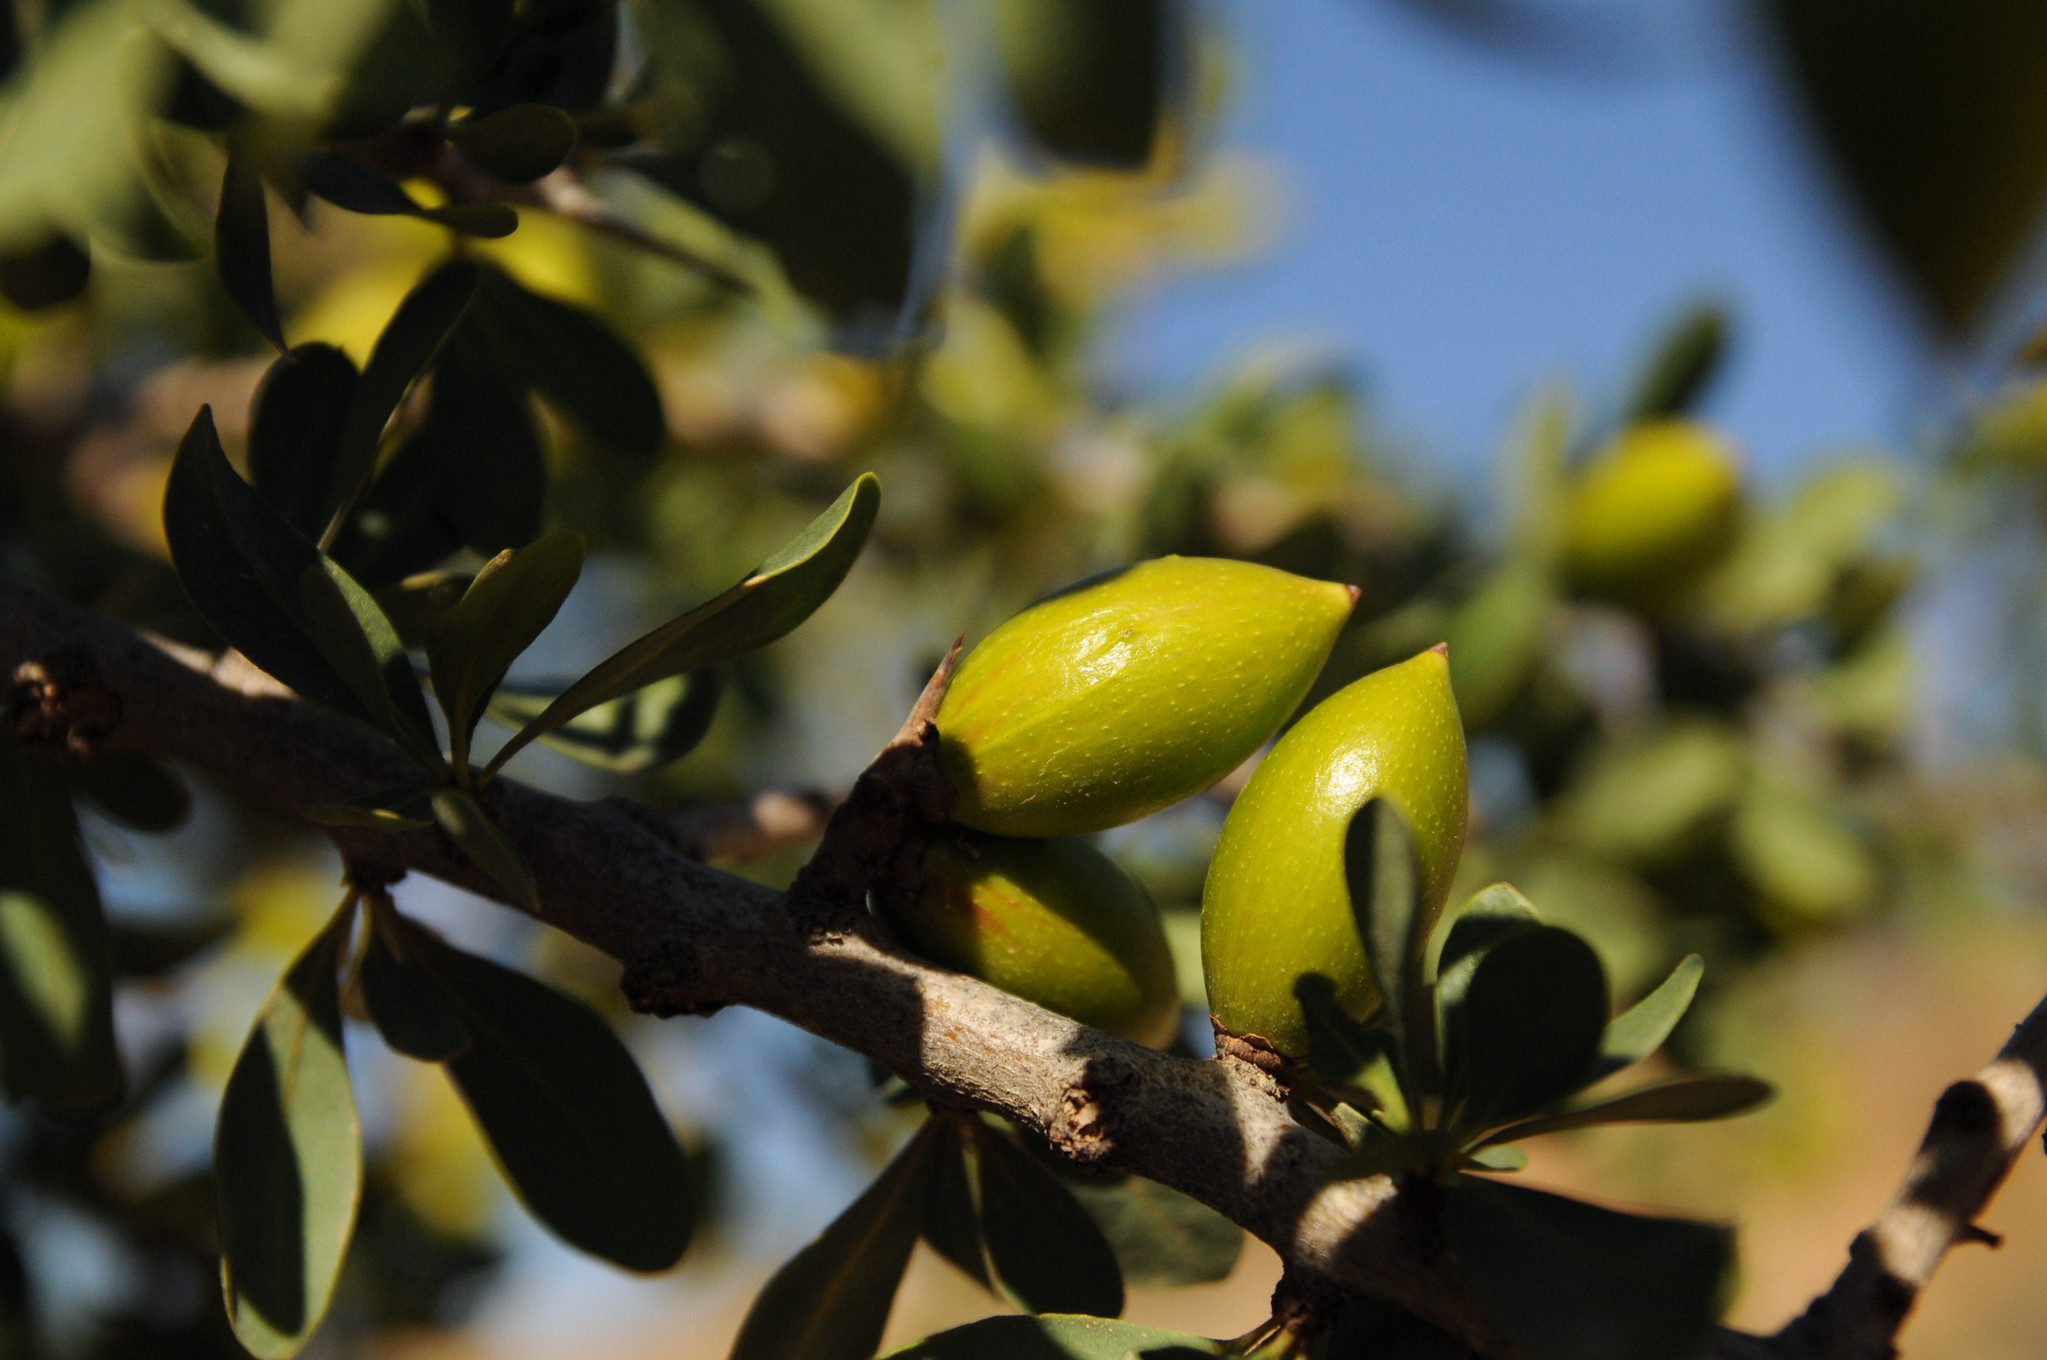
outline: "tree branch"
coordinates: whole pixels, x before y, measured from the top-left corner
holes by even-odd
[[[1243,1064],[1178,1058],[1119,1041],[977,981],[895,953],[863,926],[821,922],[786,909],[780,895],[691,860],[646,812],[613,802],[577,803],[504,779],[496,785],[501,821],[529,860],[541,889],[539,918],[618,959],[632,1004],[655,1014],[702,1012],[732,1003],[758,1007],[877,1061],[923,1089],[1015,1119],[1074,1161],[1130,1171],[1193,1195],[1274,1247],[1295,1279],[1384,1298],[1424,1316],[1499,1360],[1517,1356],[1478,1313],[1444,1247],[1428,1186],[1406,1188],[1385,1177],[1326,1183],[1341,1152],[1293,1122],[1268,1078]],[[292,698],[255,671],[143,636],[0,575],[0,667],[63,681],[15,693],[17,729],[47,743],[137,750],[177,760],[267,808],[292,815],[308,803],[356,797],[417,778],[417,766],[375,731]],[[2035,1011],[1996,1065],[1946,1096],[1900,1201],[1859,1240],[1847,1273],[1811,1311],[1775,1338],[1718,1331],[1701,1360],[1883,1356],[1902,1316],[1892,1281],[1906,1282],[1905,1305],[1982,1206],[2040,1123],[2047,1016]],[[330,831],[345,855],[370,867],[420,871],[494,898],[499,891],[437,832]]]

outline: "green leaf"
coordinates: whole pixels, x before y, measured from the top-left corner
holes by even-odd
[[[1531,902],[1509,883],[1495,883],[1475,893],[1459,911],[1447,932],[1436,965],[1436,992],[1443,1029],[1447,1033],[1469,987],[1470,979],[1484,953],[1508,938],[1538,927],[1541,923]]]
[[[532,541],[541,529],[549,480],[547,459],[528,392],[496,355],[473,312],[457,329],[434,364],[430,402],[424,420],[406,441],[371,501],[397,504],[399,516],[424,515],[453,531],[463,544],[485,556]],[[390,494],[407,485],[405,461],[417,465],[416,483],[407,494]]]
[[[636,1064],[610,1027],[591,1009],[521,974],[448,945],[414,926],[405,933],[414,958],[433,972],[470,1033],[469,1047],[447,1062],[447,1071],[483,1131],[508,1182],[535,1217],[573,1246],[632,1270],[658,1272],[676,1263],[689,1239],[693,1218],[684,1156]]]
[[[464,1054],[473,1041],[467,1025],[430,971],[411,960],[415,935],[402,922],[385,920],[381,910],[362,957],[359,978],[364,1006],[385,1042],[396,1052],[426,1062],[446,1062]]]
[[[227,293],[255,329],[281,353],[287,350],[273,284],[267,207],[262,178],[250,160],[242,140],[231,136],[215,222],[215,266]]]
[[[1728,341],[1728,318],[1724,306],[1708,300],[1692,307],[1675,321],[1647,358],[1633,382],[1623,419],[1630,424],[1682,415],[1694,408],[1724,365]]]
[[[1121,1312],[1124,1300],[1123,1284],[1115,1253],[1092,1218],[1062,1181],[1008,1136],[984,1124],[976,1130],[976,1159],[982,1231],[992,1266],[1001,1284],[1024,1308],[1041,1313],[1078,1313],[1111,1317]]]
[[[471,862],[486,873],[508,896],[510,901],[532,912],[539,909],[538,890],[530,869],[517,847],[470,793],[458,788],[446,787],[434,790],[428,797],[435,821]]]
[[[304,158],[300,167],[302,182],[310,192],[343,209],[367,215],[408,216],[432,222],[463,234],[492,240],[510,235],[517,227],[517,212],[505,204],[493,202],[453,203],[431,209],[419,203],[399,184],[364,166],[333,153],[319,152]]]
[[[1719,1317],[1732,1258],[1732,1233],[1717,1225],[1620,1213],[1525,1187],[1460,1174],[1446,1184],[1452,1250],[1481,1307],[1507,1334],[1540,1360],[1678,1360],[1694,1354]]]
[[[1113,1248],[1123,1278],[1128,1284],[1181,1286],[1216,1282],[1228,1276],[1240,1257],[1245,1234],[1234,1222],[1190,1197],[1151,1180],[1133,1176],[1111,1185],[1083,1183],[1071,1187]]]
[[[301,810],[309,819],[324,825],[362,829],[392,831],[423,829],[436,824],[428,798],[430,790],[424,787],[409,786],[378,792],[345,802],[320,802],[305,805]]]
[[[940,1150],[939,1121],[931,1121],[917,1134],[868,1190],[773,1276],[754,1300],[729,1360],[869,1360],[876,1352],[897,1290],[918,1234]]]
[[[433,271],[405,297],[381,334],[363,370],[343,423],[327,503],[341,507],[322,540],[332,543],[341,520],[361,496],[374,472],[382,432],[419,376],[431,365],[469,306],[477,288],[478,269],[472,262],[454,261]]]
[[[1775,1090],[1767,1083],[1751,1077],[1718,1074],[1685,1077],[1632,1090],[1585,1106],[1529,1119],[1492,1134],[1484,1141],[1487,1145],[1598,1125],[1626,1123],[1679,1123],[1706,1122],[1744,1113],[1771,1099]]]
[[[723,688],[716,671],[702,670],[672,677],[586,711],[539,738],[543,744],[583,763],[624,775],[643,773],[675,761],[693,750],[709,731]],[[502,683],[491,701],[490,714],[513,730],[530,723],[558,699],[562,686],[534,688]]]
[[[1595,1078],[1614,1074],[1649,1056],[1664,1044],[1691,1005],[1704,970],[1704,960],[1695,954],[1686,956],[1660,985],[1621,1015],[1611,1020],[1605,1030],[1595,1074]]]
[[[558,728],[580,713],[671,676],[705,668],[764,647],[797,627],[833,593],[850,570],[873,525],[879,502],[878,482],[871,473],[862,475],[799,535],[728,591],[636,640],[582,677],[507,742],[485,769],[491,775],[529,742]]]
[[[994,1290],[986,1259],[969,1160],[971,1142],[958,1118],[934,1113],[932,1123],[942,1125],[929,1135],[935,1143],[920,1231],[924,1240],[943,1258],[985,1289]]]
[[[580,534],[555,533],[524,548],[505,550],[481,568],[459,601],[427,626],[425,641],[434,687],[460,757],[457,763],[465,763],[469,739],[513,661],[527,649],[553,619],[581,574],[585,546]]]
[[[318,536],[336,510],[335,489],[342,430],[355,394],[359,375],[353,362],[342,350],[319,342],[294,347],[270,365],[255,395],[249,442],[250,479],[260,495],[308,540]]]
[[[933,1336],[890,1354],[884,1360],[1187,1360],[1231,1354],[1224,1343],[1138,1324],[1083,1316],[1015,1316],[986,1319]]]
[[[1380,1023],[1392,1037],[1394,1057],[1406,1088],[1433,1088],[1436,1044],[1432,1002],[1423,974],[1428,935],[1421,874],[1410,832],[1398,810],[1388,801],[1374,797],[1357,811],[1346,830],[1345,869],[1352,909],[1372,967],[1373,980],[1383,1002]]]
[[[29,247],[0,256],[0,296],[24,311],[39,311],[69,303],[82,295],[91,278],[91,258],[84,248],[65,235],[52,235]]]
[[[1331,1090],[1382,1112],[1394,1126],[1405,1127],[1412,1122],[1412,1112],[1395,1070],[1392,1035],[1384,1028],[1355,1020],[1341,1006],[1333,980],[1319,973],[1298,978],[1294,991],[1306,1018],[1310,1042],[1308,1060],[1312,1074]]]
[[[55,767],[28,757],[10,736],[0,735],[0,795],[11,814],[0,826],[0,1036],[0,1078],[12,1098],[34,1097],[51,1113],[65,1117],[90,1115],[118,1101],[125,1085],[114,1041],[108,931],[94,879],[79,842],[72,804]]]
[[[345,1057],[337,971],[354,913],[344,908],[314,940],[273,989],[231,1074],[223,1097],[214,1149],[226,1307],[237,1337],[260,1360],[295,1355],[326,1313],[355,1221],[362,1185],[360,1130]]]
[[[172,558],[184,589],[197,611],[223,638],[259,667],[305,696],[369,721],[371,715],[317,644],[304,614],[303,575],[320,567],[320,553],[232,471],[218,440],[209,408],[202,408],[175,455],[166,489],[164,524]]]
[[[658,390],[640,355],[600,318],[586,309],[531,291],[500,270],[487,269],[478,301],[483,321],[504,364],[522,384],[546,397],[602,448],[630,456],[652,457],[666,439],[666,422]]]
[[[576,148],[577,123],[564,111],[546,104],[522,103],[455,121],[448,128],[448,138],[471,162],[488,174],[507,183],[524,184],[539,179],[560,166]]]
[[[417,674],[399,636],[369,592],[333,560],[322,554],[304,568],[300,582],[302,617],[320,651],[377,726],[410,750],[428,770],[438,772],[443,764]]]
[[[1014,107],[1034,143],[1056,161],[1144,169],[1171,124],[1184,116],[1189,16],[1170,0],[1128,0],[1107,6],[1094,0],[1001,0],[995,7],[1001,66]]]
[[[1571,931],[1546,926],[1512,935],[1482,955],[1447,1032],[1453,1109],[1459,1109],[1458,1127],[1474,1129],[1536,1110],[1582,1087],[1599,1052],[1609,1007],[1604,971],[1591,947]]]
[[[1512,1173],[1525,1169],[1528,1161],[1527,1155],[1517,1148],[1500,1144],[1490,1144],[1473,1150],[1467,1154],[1468,1160],[1474,1168],[1488,1171]]]
[[[1453,686],[1461,714],[1469,728],[1485,726],[1505,713],[1549,651],[1549,630],[1559,604],[1548,572],[1522,562],[1503,568],[1455,609],[1445,630]]]
[[[163,762],[135,752],[102,752],[82,763],[65,765],[64,774],[73,792],[83,797],[116,821],[136,830],[160,834],[177,828],[189,818],[192,797],[181,779]]]

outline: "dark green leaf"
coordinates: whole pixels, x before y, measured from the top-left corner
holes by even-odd
[[[214,1150],[226,1306],[237,1337],[260,1360],[293,1355],[304,1345],[327,1309],[355,1221],[362,1183],[360,1131],[344,1050],[337,970],[354,912],[344,909],[280,979],[260,1015],[225,1088]]]
[[[466,753],[471,734],[513,661],[527,649],[553,619],[580,575],[585,547],[580,535],[558,532],[523,548],[504,550],[480,570],[458,603],[442,614],[427,628],[425,643],[436,691],[458,752]]]
[[[230,137],[223,182],[215,219],[215,265],[226,292],[250,323],[281,353],[287,350],[272,277],[268,212],[262,180],[239,138]]]
[[[1478,1301],[1493,1321],[1540,1360],[1678,1360],[1693,1355],[1719,1316],[1732,1257],[1732,1234],[1722,1227],[1690,1221],[1624,1214],[1544,1192],[1470,1176],[1455,1176],[1446,1184],[1452,1250]]]
[[[319,535],[336,510],[335,491],[342,432],[359,381],[356,367],[346,354],[331,345],[314,343],[296,347],[270,365],[255,395],[249,443],[250,480],[264,499],[309,540]]]
[[[659,451],[666,437],[666,424],[658,390],[640,355],[592,311],[526,289],[503,271],[487,270],[479,297],[482,319],[503,362],[520,381],[558,407],[598,445],[618,453],[648,458]]]
[[[931,1121],[944,1126],[931,1132],[934,1145],[921,1227],[922,1238],[941,1256],[987,1290],[995,1288],[989,1273],[979,1223],[979,1213],[968,1163],[970,1141],[957,1118],[934,1114]]]
[[[1392,803],[1376,798],[1364,803],[1346,829],[1345,873],[1353,911],[1383,1006],[1381,1024],[1393,1038],[1393,1053],[1407,1084],[1424,1090],[1434,1086],[1435,1039],[1432,1002],[1422,975],[1428,936],[1421,875],[1410,831]]]
[[[1705,1122],[1744,1113],[1766,1102],[1775,1093],[1768,1083],[1747,1076],[1709,1075],[1684,1077],[1630,1091],[1584,1106],[1526,1120],[1493,1134],[1486,1140],[1488,1144],[1528,1138],[1543,1134],[1608,1124]]]
[[[1624,1013],[1612,1020],[1606,1027],[1595,1075],[1601,1077],[1615,1073],[1644,1059],[1661,1047],[1689,1009],[1703,973],[1704,960],[1696,954],[1685,957],[1659,986]]]
[[[478,268],[467,261],[454,261],[435,270],[406,296],[381,334],[362,373],[342,429],[327,503],[348,508],[360,497],[374,470],[383,430],[416,380],[434,361],[465,312],[477,288]],[[335,531],[330,524],[329,540]]]
[[[42,310],[70,302],[82,294],[90,280],[91,260],[85,249],[65,236],[51,236],[38,245],[0,258],[0,297],[26,311]]]
[[[1504,940],[1541,925],[1534,908],[1525,896],[1510,885],[1498,882],[1474,894],[1454,918],[1437,961],[1436,993],[1445,1032],[1454,1026],[1454,1016],[1461,1007],[1472,973],[1485,952]]]
[[[1000,0],[996,7],[1002,67],[1018,115],[1035,143],[1057,161],[1137,169],[1147,165],[1170,122],[1180,118],[1185,85],[1189,15],[1177,0],[1123,0],[1111,5],[1092,0]]]
[[[1476,1128],[1537,1110],[1583,1086],[1597,1057],[1609,1007],[1604,971],[1590,946],[1572,932],[1554,927],[1538,927],[1503,940],[1482,956],[1446,1036],[1451,1058],[1452,1107],[1461,1109],[1460,1128]]]
[[[471,573],[449,570],[419,573],[375,590],[376,598],[408,647],[423,648],[427,630],[432,621],[460,600],[473,578]]]
[[[835,591],[853,564],[871,529],[880,503],[878,483],[872,474],[863,474],[803,532],[728,591],[636,640],[575,682],[499,751],[487,768],[492,774],[527,743],[558,728],[580,713],[674,675],[702,669],[764,647],[797,627]]]
[[[1245,1232],[1229,1219],[1188,1196],[1150,1180],[1133,1176],[1111,1185],[1082,1183],[1072,1187],[1111,1244],[1126,1284],[1179,1286],[1217,1282],[1230,1274],[1241,1253]]]
[[[458,950],[415,928],[406,933],[417,959],[433,971],[466,1024],[471,1044],[447,1064],[448,1072],[477,1120],[506,1178],[535,1217],[571,1244],[629,1269],[657,1272],[674,1264],[687,1244],[693,1220],[684,1158],[637,1065],[608,1025],[591,1009],[515,971]]]
[[[114,1042],[108,932],[93,876],[80,845],[71,801],[56,767],[33,760],[8,736],[0,735],[0,796],[11,815],[0,823],[0,1037],[0,1077],[11,1097],[35,1097],[49,1112],[67,1117],[87,1115],[114,1103],[122,1095],[123,1075]]]
[[[876,1351],[897,1289],[912,1252],[923,1217],[940,1142],[936,1120],[920,1131],[867,1191],[800,1252],[778,1270],[755,1299],[731,1354],[731,1360],[870,1360]]]
[[[230,936],[237,927],[233,918],[223,915],[187,922],[146,925],[132,922],[111,925],[110,950],[115,975],[124,979],[161,980]]]
[[[422,829],[437,824],[428,800],[429,790],[423,787],[403,787],[382,791],[344,802],[319,802],[305,805],[302,810],[306,817],[324,825],[387,831]]]
[[[461,789],[449,787],[435,790],[428,799],[436,822],[469,860],[482,870],[508,895],[508,900],[531,911],[539,910],[538,888],[522,854],[472,795]]]
[[[541,743],[581,762],[621,774],[640,774],[681,758],[702,742],[716,713],[722,686],[715,671],[698,671],[664,680],[584,712],[540,738]],[[534,720],[558,699],[561,686],[530,688],[501,684],[491,703],[491,716],[515,730]]]
[[[466,1052],[472,1042],[469,1028],[432,973],[412,960],[413,940],[418,937],[402,923],[379,920],[367,943],[360,966],[359,977],[365,1009],[389,1047],[402,1054],[425,1062],[446,1062]]]
[[[493,239],[509,235],[517,226],[517,213],[507,205],[492,202],[454,203],[431,209],[420,204],[403,187],[371,169],[337,155],[322,152],[306,157],[300,168],[304,186],[318,197],[350,211],[364,214],[409,216],[436,223],[464,234]]]
[[[1714,301],[1695,305],[1675,322],[1650,354],[1636,378],[1624,412],[1626,422],[1631,423],[1683,415],[1697,404],[1723,365],[1727,346],[1728,319],[1725,309]]]
[[[302,575],[319,568],[320,553],[231,470],[215,433],[210,410],[202,408],[180,447],[171,469],[165,497],[164,525],[173,561],[185,590],[196,610],[223,638],[261,668],[302,694],[368,721],[371,716],[314,641],[303,613]]]
[[[1395,1305],[1372,1299],[1356,1299],[1343,1306],[1321,1347],[1307,1353],[1322,1360],[1480,1360],[1469,1345]]]
[[[561,165],[575,149],[577,137],[576,122],[564,111],[546,104],[524,103],[465,118],[450,124],[447,137],[474,164],[493,177],[516,185],[538,180]]]
[[[305,567],[300,581],[302,617],[319,650],[378,727],[394,737],[430,770],[438,771],[442,765],[423,691],[402,641],[369,592],[333,560],[321,554]]]
[[[884,1360],[1187,1360],[1231,1354],[1222,1342],[1137,1324],[1083,1316],[1014,1316],[987,1319],[941,1333],[890,1354]]]
[[[1122,1311],[1124,1290],[1116,1255],[1099,1228],[1065,1184],[1006,1135],[984,1124],[976,1130],[976,1163],[983,1235],[994,1271],[1003,1286],[1022,1306],[1039,1313],[1078,1313],[1111,1318]]]
[[[191,795],[180,778],[165,763],[134,752],[104,752],[83,763],[64,767],[71,788],[116,821],[136,830],[155,833],[168,832],[183,824],[191,812]]]
[[[1394,1037],[1384,1028],[1355,1020],[1342,1008],[1333,981],[1319,973],[1304,976],[1296,981],[1295,994],[1306,1018],[1310,1040],[1308,1060],[1313,1076],[1334,1093],[1383,1112],[1392,1125],[1403,1127],[1411,1122],[1411,1108],[1397,1076],[1393,1055]]]

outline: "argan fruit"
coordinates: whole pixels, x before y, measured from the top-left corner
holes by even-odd
[[[1011,618],[976,646],[960,665],[938,714],[941,765],[956,796],[954,820],[1001,836],[1040,837],[1086,834],[1136,820],[1208,788],[1251,755],[1296,708],[1322,667],[1356,599],[1356,589],[1233,560],[1167,557],[1144,562],[1054,595]]]
[[[1736,455],[1727,442],[1708,427],[1692,421],[1666,420],[1632,426],[1586,465],[1572,488],[1565,512],[1562,559],[1571,584],[1586,595],[1632,605],[1651,605],[1690,587],[1732,546],[1738,526],[1740,490]]]
[[[1140,1043],[1161,1045],[1171,1037],[1179,1006],[1174,968],[1160,916],[1144,889],[1101,853],[1079,839],[1019,840],[954,830],[933,841],[923,856],[921,889],[914,895],[885,893],[877,902],[882,917],[900,941],[915,953],[1085,1023]]]
[[[1300,1058],[1308,1047],[1307,1023],[1294,991],[1299,978],[1319,973],[1333,982],[1340,1006],[1362,1019],[1379,1003],[1347,887],[1344,849],[1349,822],[1368,800],[1385,797],[1403,815],[1412,833],[1422,878],[1425,930],[1439,916],[1464,842],[1467,813],[1467,763],[1463,731],[1452,690],[1446,649],[1438,647],[1364,677],[1321,702],[1287,733],[1259,766],[1228,815],[1204,887],[1201,951],[1211,1010],[1218,1025],[1233,1036],[1267,1045],[1285,1058]]]

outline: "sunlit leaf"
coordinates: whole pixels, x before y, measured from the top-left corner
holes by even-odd
[[[1685,956],[1662,983],[1626,1011],[1611,1020],[1606,1027],[1595,1072],[1595,1077],[1613,1074],[1649,1056],[1664,1044],[1690,1007],[1704,970],[1704,960],[1697,954]]]
[[[1678,1360],[1693,1355],[1719,1315],[1732,1256],[1732,1234],[1718,1225],[1626,1214],[1516,1185],[1460,1174],[1446,1184],[1452,1250],[1481,1307],[1507,1334],[1540,1360]]]
[[[878,481],[865,473],[799,535],[728,591],[636,640],[579,679],[504,745],[487,767],[492,774],[525,745],[589,709],[675,675],[703,669],[767,645],[794,629],[830,597],[852,566],[873,525],[879,502]]]
[[[1051,1171],[1004,1134],[982,1124],[976,1135],[976,1162],[983,1238],[996,1276],[1009,1294],[1032,1312],[1075,1313],[1112,1317],[1123,1310],[1124,1288],[1115,1253],[1097,1225],[1068,1188]]]
[[[1487,1137],[1487,1144],[1518,1140],[1545,1134],[1601,1125],[1627,1123],[1685,1123],[1710,1121],[1748,1112],[1770,1099],[1774,1091],[1768,1084],[1752,1077],[1714,1074],[1684,1077],[1632,1090],[1588,1105],[1522,1121]]]
[[[116,1101],[123,1092],[123,1074],[114,1043],[108,931],[91,869],[81,848],[69,794],[55,767],[32,759],[8,736],[0,735],[0,794],[11,814],[0,826],[0,1077],[12,1098],[33,1097],[49,1111],[65,1117],[88,1115]]]
[[[326,1312],[355,1221],[362,1183],[360,1132],[344,1050],[337,971],[353,912],[344,909],[281,978],[260,1014],[223,1094],[214,1152],[224,1279],[229,1318],[241,1343],[262,1360],[293,1355],[303,1346]]]
[[[656,1272],[674,1264],[689,1241],[693,1219],[685,1160],[636,1063],[611,1029],[593,1010],[515,971],[463,952],[416,928],[406,934],[418,958],[432,971],[467,1028],[470,1044],[446,1064],[448,1072],[475,1117],[509,1183],[535,1217],[573,1246],[629,1269]]]
[[[871,1360],[878,1348],[894,1297],[919,1232],[941,1141],[934,1121],[921,1130],[869,1188],[800,1252],[781,1267],[756,1296],[731,1354],[731,1360]]]

